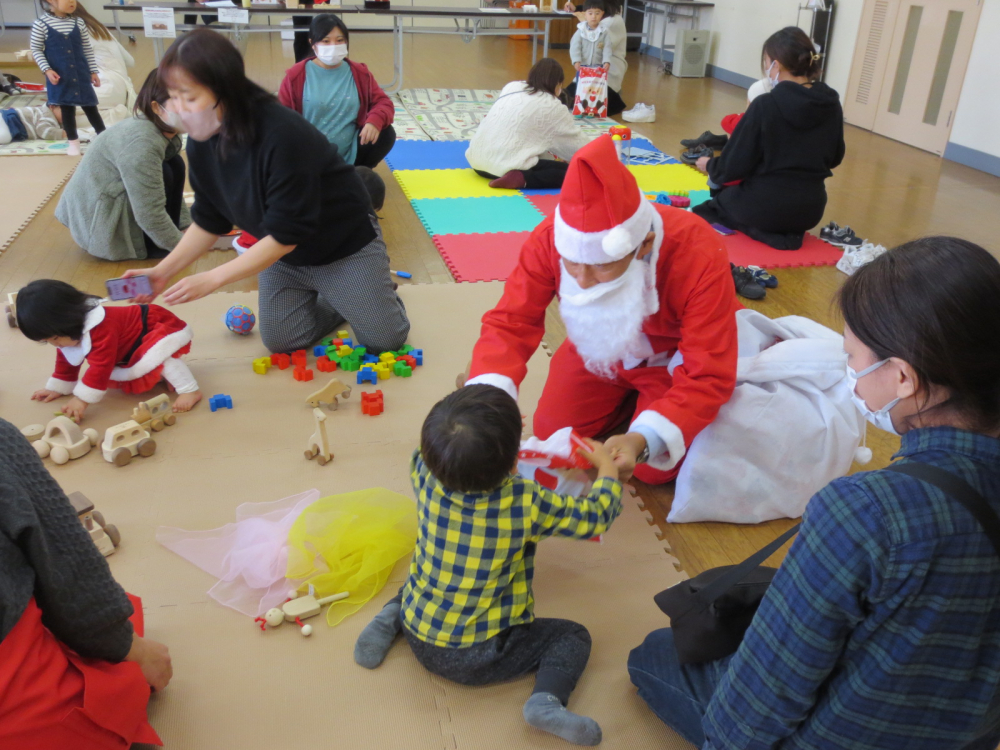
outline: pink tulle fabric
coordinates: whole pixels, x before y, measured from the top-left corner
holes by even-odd
[[[288,590],[295,586],[285,578],[288,556],[288,534],[293,524],[306,508],[320,498],[319,490],[311,490],[304,493],[272,502],[240,504],[237,509],[235,522],[216,529],[201,531],[190,531],[172,527],[158,527],[156,537],[161,544],[220,580],[207,592],[213,599],[250,617],[261,616],[269,609],[280,605],[287,597]]]

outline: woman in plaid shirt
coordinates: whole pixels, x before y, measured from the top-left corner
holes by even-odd
[[[523,425],[517,403],[503,390],[489,385],[472,385],[448,395],[433,408],[422,426],[421,449],[413,454],[411,475],[418,504],[418,539],[407,583],[360,634],[354,657],[361,666],[373,669],[381,663],[401,629],[418,661],[436,675],[468,686],[501,682],[537,672],[534,690],[522,711],[528,724],[580,745],[598,745],[602,732],[594,720],[568,711],[565,706],[590,656],[591,638],[584,625],[566,620],[534,617],[531,585],[536,544],[549,535],[588,539],[607,530],[621,510],[622,485],[612,456],[600,442],[588,441],[592,451],[580,451],[597,468],[598,478],[587,497],[560,496],[514,473]]]

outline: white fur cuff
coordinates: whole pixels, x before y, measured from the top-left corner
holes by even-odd
[[[480,384],[484,384],[494,386],[505,391],[516,401],[518,397],[517,387],[512,379],[506,376],[496,373],[486,373],[470,379],[466,381],[465,386]]]
[[[73,382],[50,377],[46,384],[45,389],[51,391],[65,395],[68,395],[72,393],[76,383],[74,380]]]
[[[672,469],[679,463],[686,453],[686,444],[681,430],[673,423],[661,414],[653,410],[647,409],[642,412],[633,420],[630,429],[634,429],[635,425],[641,425],[654,431],[665,443],[667,452],[659,456],[650,456],[648,463],[651,467],[663,471],[668,471]]]
[[[106,390],[99,390],[85,385],[81,380],[72,391],[74,396],[89,404],[93,404],[98,402],[106,395]]]

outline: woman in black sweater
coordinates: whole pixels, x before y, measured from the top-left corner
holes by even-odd
[[[707,220],[736,229],[779,250],[800,249],[805,232],[821,223],[827,200],[824,182],[844,158],[843,115],[837,92],[816,79],[820,70],[820,58],[808,36],[798,27],[788,27],[772,35],[763,45],[762,64],[773,85],[771,93],[754,98],[719,157],[699,159],[695,166],[708,175],[713,198],[692,210]]]
[[[126,747],[131,743],[161,743],[145,718],[150,689],[164,689],[173,674],[167,647],[140,637],[141,629],[132,625],[141,612],[134,612],[130,598],[113,579],[109,567],[77,517],[76,512],[31,445],[12,424],[0,418],[0,718],[0,748],[84,748],[92,750]]]
[[[409,332],[409,322],[390,275],[387,252],[366,189],[354,169],[320,131],[246,77],[242,56],[226,38],[208,29],[197,29],[174,42],[158,68],[169,92],[168,115],[188,135],[187,154],[195,200],[191,210],[192,224],[174,250],[157,267],[127,272],[125,276],[148,275],[154,294],[135,300],[148,303],[161,292],[169,305],[194,301],[230,283],[258,274],[260,327],[263,343],[274,353],[309,347],[345,323],[352,325],[355,341],[376,353],[401,348]],[[242,255],[209,271],[185,277],[167,289],[168,281],[210,250],[217,239],[235,225],[260,239]]]

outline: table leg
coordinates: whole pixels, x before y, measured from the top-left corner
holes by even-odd
[[[114,24],[116,28],[119,38],[122,33],[122,30],[120,26],[118,11],[115,9],[112,10]]]
[[[155,57],[155,61],[158,66],[163,56],[163,47],[162,38],[158,37],[154,37],[153,40],[154,51]]]
[[[532,67],[537,62],[537,38],[539,29],[537,20],[532,20],[532,33],[530,36],[530,42],[532,50]]]
[[[403,19],[399,16],[393,15],[393,47],[394,51],[393,60],[393,67],[394,75],[391,83],[383,89],[388,93],[394,93],[402,88],[403,78]]]
[[[661,29],[660,42],[660,55],[659,55],[661,63],[664,63],[666,33],[669,17],[666,7],[663,8],[663,21]]]
[[[544,22],[543,53],[543,57],[548,57],[548,53],[550,33],[550,19],[545,19]]]

